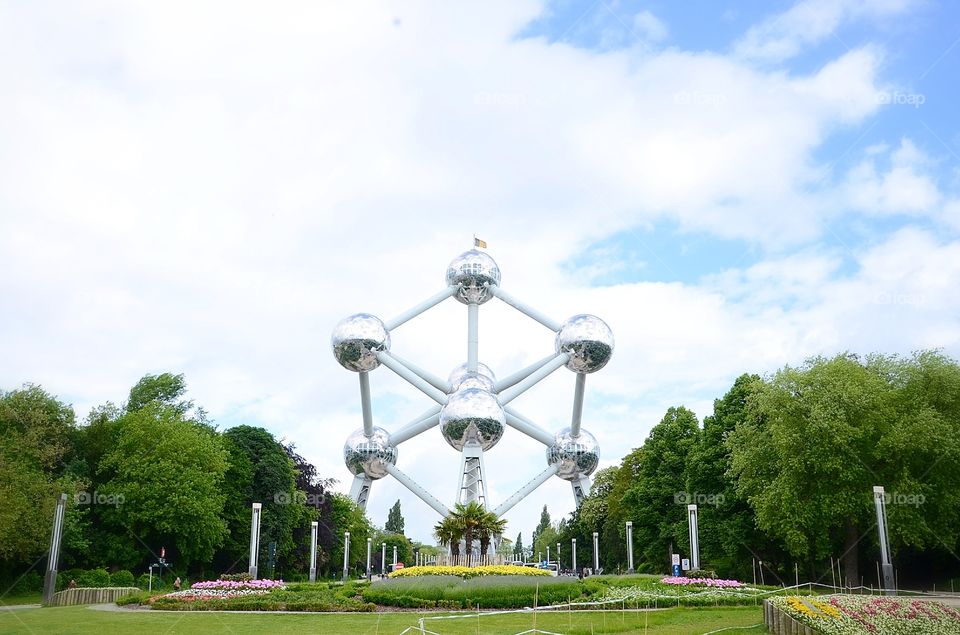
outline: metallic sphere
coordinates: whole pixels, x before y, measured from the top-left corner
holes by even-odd
[[[473,374],[468,371],[468,364],[465,363],[452,370],[448,377],[448,381],[452,388],[453,392],[457,391],[464,380]],[[496,380],[494,373],[489,367],[482,363],[478,362],[476,374],[485,377],[490,380],[491,386]]]
[[[494,382],[486,376],[478,373],[468,373],[459,384],[457,390],[463,390],[469,388],[477,388],[492,393],[494,388]]]
[[[331,337],[331,344],[335,358],[346,369],[357,372],[370,371],[378,367],[380,363],[376,356],[377,352],[390,350],[390,335],[383,322],[375,316],[363,312],[343,319],[335,327]]]
[[[581,476],[588,476],[597,468],[599,460],[599,446],[593,435],[581,428],[579,436],[575,438],[570,435],[571,430],[568,426],[556,434],[554,443],[546,449],[547,465],[561,464],[556,476],[571,482]]]
[[[445,440],[456,450],[461,451],[468,442],[477,441],[485,451],[491,449],[503,436],[505,421],[505,414],[497,399],[488,391],[477,388],[464,388],[452,394],[440,413],[440,427]]]
[[[482,304],[490,299],[491,295],[486,286],[499,286],[501,279],[501,273],[495,261],[488,254],[475,250],[471,250],[462,254],[453,260],[448,267],[446,275],[446,281],[448,285],[460,287],[455,297],[463,304]]]
[[[570,358],[566,364],[567,368],[578,373],[591,373],[597,371],[607,364],[611,357],[614,349],[614,338],[612,332],[606,323],[599,318],[592,315],[582,314],[572,317],[564,323],[556,338],[556,351],[570,353]]]
[[[373,435],[369,437],[365,436],[363,428],[354,431],[348,438],[344,446],[344,461],[351,473],[355,475],[364,474],[372,479],[378,479],[388,474],[384,464],[396,465],[397,456],[397,447],[389,445],[389,434],[383,428],[374,427]]]

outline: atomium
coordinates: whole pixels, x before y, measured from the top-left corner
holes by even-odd
[[[497,399],[484,388],[462,387],[451,395],[447,403],[440,411],[440,427],[444,438],[450,446],[461,452],[468,443],[478,443],[485,452],[494,447],[503,435],[505,422],[505,414]]]
[[[448,285],[458,287],[456,298],[464,304],[482,304],[489,300],[491,295],[486,286],[499,286],[501,279],[501,273],[496,263],[488,254],[475,250],[470,250],[454,259],[447,268],[446,281]]]
[[[583,314],[574,316],[565,322],[556,336],[556,352],[570,353],[570,358],[566,364],[567,368],[575,372],[584,373],[592,373],[604,367],[611,358],[614,348],[614,339],[612,331],[604,321],[592,315]]]
[[[390,335],[382,321],[375,316],[364,313],[359,313],[343,319],[336,326],[331,337],[331,344],[335,358],[346,369],[357,372],[374,370],[381,364],[376,356],[378,352],[390,350]]]
[[[612,332],[604,321],[592,315],[576,315],[560,325],[500,289],[501,273],[495,261],[484,252],[472,249],[453,259],[446,271],[447,288],[387,323],[367,313],[350,315],[335,326],[331,339],[334,356],[343,367],[359,374],[363,427],[350,434],[344,447],[344,460],[354,479],[350,496],[360,505],[365,507],[372,482],[389,474],[441,515],[450,514],[450,508],[396,466],[399,445],[436,427],[448,445],[461,453],[456,503],[477,502],[487,507],[487,476],[483,454],[493,449],[505,434],[508,426],[546,446],[547,467],[491,511],[499,517],[553,476],[570,481],[577,506],[589,492],[591,476],[599,462],[599,449],[595,437],[581,427],[586,375],[598,371],[609,362],[615,345]],[[452,296],[468,306],[466,362],[453,369],[445,380],[390,353],[392,331]],[[555,333],[555,353],[523,370],[511,371],[499,385],[492,370],[478,359],[479,306],[495,297]],[[553,434],[516,410],[512,401],[563,365],[577,375],[570,425]],[[429,410],[391,433],[374,425],[370,373],[383,365],[435,402]]]
[[[381,427],[374,427],[372,436],[366,436],[363,428],[354,431],[348,438],[344,446],[344,460],[347,467],[353,475],[363,474],[372,479],[379,479],[387,475],[385,464],[395,465],[398,453],[397,448],[390,445],[388,432]]]
[[[556,434],[554,443],[546,449],[547,464],[551,465],[560,464],[556,475],[565,480],[572,481],[578,478],[591,475],[595,470],[599,461],[599,446],[592,434],[582,428],[578,437],[571,436],[571,427],[566,427]]]

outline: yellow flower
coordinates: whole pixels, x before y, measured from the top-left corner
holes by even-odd
[[[551,576],[550,571],[536,568],[511,565],[491,565],[487,566],[470,567],[462,566],[416,566],[403,568],[389,574],[390,578],[427,576],[432,575],[448,575],[468,578],[489,575]]]

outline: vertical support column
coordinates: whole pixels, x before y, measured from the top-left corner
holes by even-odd
[[[317,550],[318,528],[318,521],[313,521],[311,524],[310,560],[309,579],[310,582],[316,582],[317,562]]]
[[[372,486],[372,479],[364,474],[359,474],[354,477],[350,492],[350,497],[361,509],[365,510],[369,496],[371,486]]]
[[[561,569],[561,556],[560,545],[559,541],[556,545],[556,558],[558,571],[558,575]]]
[[[593,532],[593,563],[594,565],[593,569],[594,575],[598,574],[599,570],[599,549],[598,532]]]
[[[397,547],[395,544],[393,547],[393,557],[392,562],[394,571],[396,570],[396,566],[398,562],[397,553]]]
[[[249,567],[248,572],[254,580],[258,579],[258,562],[259,550],[260,528],[262,503],[252,503],[251,531],[250,540]]]
[[[550,545],[546,545],[546,560],[548,567],[550,563]]]
[[[688,511],[689,538],[690,542],[690,554],[691,566],[693,570],[700,570],[698,533],[698,508],[696,504],[688,504]]]
[[[889,546],[889,539],[886,510],[885,507],[885,491],[883,486],[874,486],[873,488],[881,553],[881,564],[884,590],[884,594],[889,595],[896,595],[896,587],[893,568]]]
[[[368,581],[370,581],[372,577],[371,568],[372,539],[372,538],[367,537],[367,542],[366,565],[366,576]]]
[[[382,545],[381,569],[381,576],[386,576],[386,549],[387,545],[386,542],[383,542]]]
[[[350,532],[346,531],[344,535],[344,549],[343,572],[343,578],[342,578],[344,582],[348,581],[349,577],[349,564],[350,542]]]
[[[580,432],[584,398],[585,388],[585,383],[586,373],[576,373],[576,379],[573,409],[571,423],[571,437],[575,438],[579,436]]]
[[[464,505],[470,502],[477,502],[486,508],[487,494],[487,488],[485,480],[485,473],[482,447],[477,442],[468,442],[462,452],[460,484],[456,500]]]
[[[583,501],[590,493],[591,485],[589,477],[581,474],[575,480],[571,481],[571,485],[575,502],[576,508],[579,508]]]
[[[359,376],[361,397],[362,417],[364,430],[364,434],[368,437],[373,436],[373,423],[371,399],[370,390],[369,375],[368,371],[360,371]]]
[[[67,497],[67,493],[61,493],[56,506],[53,519],[51,538],[43,590],[43,604],[48,605],[52,603],[55,591],[58,567],[59,554],[62,535]]]
[[[471,302],[468,306],[468,345],[467,368],[468,372],[477,372],[478,366],[478,323],[479,305]]]
[[[575,537],[571,539],[572,555],[572,570],[576,573],[577,569],[576,558],[576,546],[577,542]]]
[[[627,552],[628,560],[628,567],[627,574],[635,574],[633,554],[633,536],[632,521],[626,521],[626,533],[628,553]]]

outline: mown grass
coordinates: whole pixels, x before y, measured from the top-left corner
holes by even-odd
[[[73,635],[111,635],[115,633],[150,633],[260,635],[264,633],[314,633],[360,635],[380,633],[398,633],[410,626],[416,626],[419,618],[437,616],[412,612],[367,614],[320,614],[300,613],[272,614],[141,611],[101,611],[83,607],[59,607],[55,608],[0,611],[0,635],[11,633],[35,633]],[[755,635],[765,632],[763,628],[746,628],[762,622],[762,609],[755,607],[675,609],[659,611],[527,612],[505,615],[468,615],[459,619],[425,620],[425,628],[444,635],[491,634],[511,634],[534,628],[573,635],[612,633],[646,633],[650,635],[695,635],[722,628],[735,628],[722,634],[739,633]]]
[[[0,597],[0,606],[7,606],[29,604],[39,604],[41,601],[41,593],[32,592],[31,593],[7,594]]]

